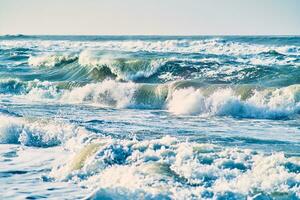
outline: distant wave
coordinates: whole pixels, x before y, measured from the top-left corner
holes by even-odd
[[[251,44],[251,43],[228,41],[216,38],[211,39],[195,40],[170,40],[158,41],[136,40],[114,41],[97,41],[93,42],[85,41],[78,41],[58,40],[54,41],[44,40],[0,40],[0,48],[13,48],[17,47],[32,48],[42,51],[48,51],[63,52],[70,49],[81,51],[88,49],[119,51],[136,52],[140,51],[174,53],[199,53],[221,55],[249,55],[258,54],[266,52],[276,52],[280,54],[291,55],[300,55],[300,47],[292,45],[286,46],[282,46],[258,44]]]
[[[34,39],[38,37],[36,36],[27,35],[21,34],[8,34],[6,35],[2,35],[0,36],[0,40],[12,40],[19,39],[17,40],[22,39]]]

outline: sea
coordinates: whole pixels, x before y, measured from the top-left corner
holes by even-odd
[[[1,35],[0,41],[0,199],[99,199],[111,200],[138,199],[177,200],[188,199],[243,200],[300,199],[300,36],[109,36]]]

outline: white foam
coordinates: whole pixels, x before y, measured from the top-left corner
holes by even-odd
[[[61,94],[57,88],[56,87],[55,83],[44,81],[35,80],[30,82],[29,82],[27,90],[29,91],[25,94],[22,96],[31,101],[42,101],[40,100],[46,101],[51,100],[55,100],[59,98]]]
[[[202,113],[206,108],[202,106],[205,106],[205,99],[202,94],[200,90],[196,90],[193,88],[188,88],[186,89],[175,90],[170,101],[169,100],[168,107],[169,111],[175,114],[195,114]]]
[[[97,150],[82,161],[82,167],[74,171],[70,171],[69,164],[72,160],[72,157],[64,164],[54,167],[51,173],[51,176],[60,180],[74,181],[96,191],[90,196],[94,198],[113,197],[119,199],[142,198],[154,198],[189,199],[194,198],[198,199],[205,198],[216,198],[228,195],[241,198],[252,197],[259,194],[272,196],[272,194],[278,191],[285,192],[289,195],[299,195],[299,186],[300,176],[291,165],[296,166],[300,165],[300,160],[293,157],[288,158],[282,153],[265,154],[262,152],[256,152],[251,150],[234,148],[226,148],[210,144],[202,144],[191,142],[183,142],[171,137],[167,136],[160,139],[144,141],[128,140],[118,140],[106,138],[101,138],[88,142],[88,144],[100,144]],[[75,155],[80,153],[79,150]]]

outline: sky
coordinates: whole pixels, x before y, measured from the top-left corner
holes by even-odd
[[[300,35],[300,0],[0,0],[0,34],[29,34],[38,35],[42,34],[69,35],[184,35]]]

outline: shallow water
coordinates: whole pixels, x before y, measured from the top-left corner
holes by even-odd
[[[101,199],[300,199],[300,38],[296,37],[219,37],[127,36],[0,36],[0,184],[0,196],[9,199],[28,199],[49,198],[80,199],[84,198]]]

